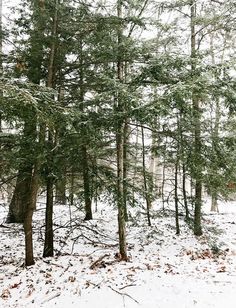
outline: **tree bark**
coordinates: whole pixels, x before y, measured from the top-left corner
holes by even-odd
[[[67,203],[66,192],[66,170],[64,170],[62,178],[58,179],[56,183],[56,187],[55,202],[59,204],[65,204]],[[62,169],[64,169],[63,166]]]
[[[163,155],[164,156],[163,159],[163,164],[162,177],[161,192],[162,204],[162,208],[164,211],[165,207],[165,189],[166,173],[166,149]],[[167,144],[167,139],[166,142]]]
[[[47,167],[46,192],[47,190],[46,201],[45,226],[45,237],[44,246],[43,257],[52,257],[54,253],[53,246],[54,239],[53,228],[53,206],[54,190],[53,192],[54,186],[54,179],[52,174],[53,172],[53,155],[52,151],[54,144],[53,138],[54,140],[53,132],[48,128],[48,140]],[[57,38],[58,18],[58,8],[59,0],[55,0],[55,13],[53,17],[52,32],[52,43],[50,51],[49,62],[48,66],[47,87],[52,88],[54,87],[55,77],[56,72],[54,66],[55,59],[57,47],[57,41],[56,43]]]
[[[157,165],[158,165],[157,161],[157,157],[156,152],[157,142],[156,133],[152,132],[152,136],[151,153],[151,160],[149,169],[150,177],[151,175],[149,182],[149,190],[151,195],[154,195],[155,193],[155,196],[159,194],[155,192],[154,191],[154,186],[156,190],[157,189],[157,185],[156,185],[158,177],[157,174]]]
[[[175,203],[175,216],[176,230],[176,234],[178,235],[180,234],[179,217],[179,209],[178,205],[179,201],[178,194],[178,178],[179,160],[179,140],[177,140],[177,148],[175,164],[175,169],[174,180],[175,178],[174,187],[174,191],[175,199],[174,197]]]
[[[142,126],[141,130],[142,134],[142,158],[143,176],[144,188],[144,192],[146,203],[146,207],[147,215],[148,225],[151,226],[150,210],[151,206],[151,202],[149,193],[149,189],[147,183],[146,169],[145,156],[145,145],[144,134],[144,130]]]
[[[84,192],[85,212],[85,216],[84,220],[91,220],[93,219],[92,210],[92,203],[91,192],[90,177],[89,173],[90,173],[89,167],[88,152],[86,143],[87,143],[88,132],[87,131],[86,124],[81,123],[80,128],[80,136],[82,141],[81,150],[81,164],[82,168],[83,184]],[[83,44],[81,39],[80,44],[80,62],[79,77],[80,105],[80,110],[83,115],[84,111],[84,98],[85,94],[84,85],[84,73],[83,68],[84,64],[83,55]]]
[[[87,148],[84,144],[82,147],[82,158],[83,176],[84,195],[85,203],[85,216],[84,220],[89,220],[93,219],[92,210],[92,206],[90,190],[90,183],[89,170],[88,161]]]
[[[182,175],[183,173],[182,179],[182,183],[183,197],[185,212],[185,219],[187,223],[188,221],[189,223],[190,219],[188,204],[187,199],[186,182],[186,169],[185,164],[183,161],[182,170]]]
[[[135,145],[134,162],[134,170],[133,174],[132,189],[132,205],[134,208],[135,204],[135,185],[137,178],[137,172],[138,166],[137,168],[138,161],[137,163],[138,159],[138,147],[139,133],[139,129],[137,125],[136,130],[137,130],[136,132]]]
[[[47,190],[46,197],[46,207],[45,226],[45,235],[44,246],[43,257],[48,257],[53,256],[54,252],[53,245],[54,247],[53,234],[53,187],[54,181],[52,177],[51,179],[49,174],[49,178],[47,179],[47,183],[46,192]]]
[[[128,177],[128,153],[127,149],[128,145],[128,126],[127,119],[125,119],[124,132],[124,147],[123,151],[124,157],[123,171],[124,181],[123,187],[124,197],[124,209],[125,221],[128,221],[128,214],[127,205],[128,191],[127,187],[128,183],[127,175]]]
[[[23,223],[26,209],[25,202],[25,197],[29,192],[28,190],[30,185],[28,184],[31,182],[31,178],[32,166],[24,167],[23,166],[19,169],[16,184],[11,201],[10,201],[8,213],[6,221],[6,223]]]
[[[23,133],[22,144],[20,151],[20,156],[23,160],[19,168],[16,184],[12,198],[9,207],[9,209],[6,221],[8,223],[23,223],[25,215],[26,210],[26,206],[25,199],[27,195],[31,186],[32,178],[32,172],[34,164],[31,158],[27,158],[29,154],[28,150],[33,148],[31,142],[36,140],[36,125],[33,118],[25,120]]]
[[[117,192],[118,214],[118,224],[119,242],[119,246],[120,258],[123,260],[128,260],[126,242],[126,226],[125,219],[124,196],[124,136],[125,122],[123,118],[124,104],[121,97],[119,92],[117,98],[117,99],[117,112],[118,116],[116,136],[117,163]],[[117,64],[117,77],[119,82],[122,83],[123,81],[123,65],[121,56],[122,46],[122,27],[121,23],[122,13],[122,0],[117,0],[117,16],[120,22],[117,33],[117,45],[118,49]],[[118,92],[120,91],[118,88]]]
[[[194,120],[194,159],[195,165],[194,163],[195,179],[195,197],[194,220],[194,234],[198,236],[202,235],[201,217],[202,195],[202,168],[201,145],[201,117],[200,104],[199,99],[195,90],[193,88],[192,97],[193,108]],[[196,18],[196,0],[190,0],[191,10],[191,57],[192,61],[191,66],[192,76],[194,79],[196,72],[196,32],[195,28]]]
[[[26,266],[30,266],[34,264],[33,243],[32,221],[33,213],[35,209],[36,199],[37,199],[38,183],[38,169],[37,162],[34,167],[33,171],[29,188],[28,194],[25,199],[26,209],[24,220],[25,245],[25,264]]]
[[[188,222],[190,221],[190,218],[188,204],[187,198],[186,181],[186,163],[185,154],[184,150],[185,150],[184,144],[183,131],[183,125],[182,123],[184,119],[183,107],[182,109],[181,107],[180,112],[179,126],[180,142],[180,155],[182,159],[182,185],[183,199],[185,211],[185,221]]]

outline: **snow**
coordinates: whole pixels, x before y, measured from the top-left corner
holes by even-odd
[[[210,308],[235,307],[236,281],[236,205],[234,201],[219,203],[220,214],[211,213],[209,201],[205,203],[203,219],[204,229],[204,235],[199,238],[195,237],[180,215],[181,233],[178,237],[175,233],[175,224],[174,213],[170,205],[164,213],[157,204],[152,210],[152,227],[148,227],[144,209],[132,210],[132,219],[127,226],[127,234],[128,250],[130,258],[129,262],[120,262],[117,256],[118,244],[116,209],[109,205],[102,203],[98,205],[98,210],[93,221],[84,222],[80,209],[56,204],[54,214],[55,228],[55,257],[42,259],[44,223],[44,213],[45,205],[41,203],[34,215],[34,244],[36,264],[27,268],[23,267],[24,257],[24,239],[22,226],[13,224],[9,225],[4,223],[7,212],[7,206],[0,204],[1,249],[0,256],[0,307],[43,307],[47,308],[56,307],[117,308],[123,307],[132,308],[138,307],[143,308],[180,308],[189,307]]]

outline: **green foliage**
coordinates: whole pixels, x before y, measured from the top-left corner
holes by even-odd
[[[22,161],[22,148],[26,149],[24,155],[28,158],[39,157],[42,164],[41,174],[45,176],[48,152],[53,151],[53,174],[57,180],[74,172],[76,176],[77,194],[82,196],[83,149],[86,145],[92,196],[96,190],[100,193],[109,192],[115,197],[116,193],[115,156],[116,158],[115,137],[117,128],[122,121],[145,126],[155,132],[157,143],[152,149],[162,162],[166,160],[167,166],[173,166],[178,158],[180,167],[185,165],[188,178],[196,178],[199,166],[194,149],[194,130],[196,119],[200,118],[201,134],[201,175],[203,183],[210,190],[214,186],[221,195],[225,191],[223,183],[233,181],[235,177],[234,158],[235,147],[233,135],[223,134],[224,128],[222,124],[219,133],[219,137],[216,141],[211,134],[214,120],[209,117],[211,105],[215,106],[218,100],[232,115],[235,111],[236,91],[234,71],[234,59],[213,63],[209,60],[214,52],[210,48],[209,42],[212,32],[221,42],[226,31],[229,36],[229,28],[232,21],[226,12],[231,3],[224,7],[222,21],[213,3],[202,7],[196,18],[197,35],[196,58],[191,57],[188,47],[189,43],[186,30],[190,24],[189,14],[190,6],[189,1],[162,1],[157,4],[150,4],[151,9],[156,8],[159,14],[173,12],[177,16],[168,20],[162,17],[148,18],[150,12],[143,10],[150,5],[147,1],[122,1],[123,9],[123,17],[118,19],[114,6],[98,3],[94,6],[90,3],[75,3],[69,0],[58,3],[58,14],[57,35],[53,36],[52,28],[56,2],[51,0],[43,2],[25,0],[21,3],[12,33],[15,46],[8,60],[11,65],[6,66],[7,79],[1,79],[0,88],[3,92],[1,107],[2,118],[8,127],[14,128],[19,136],[19,142],[12,136],[9,140],[2,136],[4,153],[2,159],[10,154],[8,147],[18,156],[18,163],[13,166],[16,171]],[[55,57],[53,65],[53,90],[39,85],[47,83],[51,45],[55,42]],[[141,184],[133,185],[132,178],[127,178],[128,203],[133,203],[131,191],[142,196]],[[39,142],[40,129],[44,124],[53,135],[54,143],[51,151],[47,137],[43,142]],[[134,172],[135,147],[128,142],[128,169],[130,173]],[[31,138],[24,138],[24,128],[26,123],[36,126],[36,137],[33,133]],[[137,29],[142,31],[150,28],[157,33],[157,37],[138,37]],[[124,78],[121,82],[117,76],[117,64],[118,58],[122,63]],[[200,110],[196,112],[193,107],[193,93],[200,103]],[[122,28],[121,44],[118,44],[117,33]],[[122,101],[122,111],[118,107],[117,100]],[[149,156],[151,147],[147,147],[145,155]],[[137,168],[138,177],[142,172],[141,168]],[[201,49],[202,41],[207,47]],[[224,127],[228,131],[233,129]]]

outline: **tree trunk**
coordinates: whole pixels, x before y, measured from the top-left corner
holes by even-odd
[[[48,138],[47,167],[46,189],[47,193],[46,202],[45,225],[45,236],[43,257],[48,257],[53,256],[54,252],[53,247],[54,236],[53,231],[53,197],[54,195],[53,190],[54,186],[53,169],[54,168],[53,163],[53,155],[52,150],[54,146],[54,140],[53,132],[48,128]],[[54,66],[55,59],[56,55],[57,45],[56,39],[57,39],[58,15],[58,8],[59,0],[55,0],[55,13],[53,17],[52,34],[52,43],[50,51],[49,63],[48,66],[47,87],[52,88],[54,87],[55,75],[56,72]]]
[[[216,98],[215,115],[215,123],[212,125],[214,126],[212,130],[212,146],[214,153],[217,149],[217,146],[219,142],[219,134],[220,114],[220,103],[218,98]],[[218,186],[213,184],[211,188],[211,198],[212,196],[211,205],[211,211],[218,212],[219,212],[218,203],[218,192],[217,194]],[[211,52],[212,64],[215,65],[214,43],[214,35],[212,32],[210,42]],[[221,60],[222,64],[223,63],[224,57],[224,53],[226,45],[226,38],[224,39],[223,50]],[[214,175],[214,171],[216,170],[213,170],[213,177]]]
[[[117,99],[117,112],[118,116],[116,136],[117,163],[117,192],[118,214],[118,222],[119,242],[119,246],[120,256],[121,260],[128,260],[126,242],[126,226],[125,219],[124,196],[124,138],[125,122],[123,118],[124,107],[125,107],[119,92],[118,94]],[[121,22],[122,14],[122,0],[117,0],[117,16],[120,22],[117,33],[117,43],[118,48],[117,65],[117,77],[120,83],[124,82],[123,81],[123,65],[121,57],[122,55],[122,26]]]
[[[165,184],[166,176],[165,178],[166,172],[166,149],[163,155],[164,155],[163,165],[162,176],[161,192],[162,204],[162,208],[164,211],[165,207]],[[166,141],[167,143],[167,140]]]
[[[53,192],[54,187],[53,166],[53,153],[51,152],[53,148],[53,134],[49,130],[48,135],[48,146],[46,174],[47,175],[46,182],[46,203],[45,224],[45,235],[44,246],[43,257],[52,257],[54,253],[53,246],[53,241],[54,236],[53,231],[53,209],[54,201],[53,203],[54,195],[54,190]]]
[[[79,126],[80,130],[80,136],[82,141],[81,150],[81,164],[82,168],[83,184],[84,191],[85,211],[85,216],[84,220],[91,220],[93,219],[92,210],[92,203],[90,182],[89,165],[88,155],[87,144],[86,146],[88,135],[86,126],[87,125],[83,123]],[[79,108],[82,115],[84,111],[84,98],[85,94],[84,85],[84,73],[83,68],[84,64],[83,53],[83,44],[81,39],[80,44],[80,60],[79,79],[80,103]]]
[[[70,183],[69,198],[69,202],[70,206],[73,206],[74,204],[74,170],[72,166],[70,177]]]
[[[30,166],[23,168],[23,165],[19,170],[17,178],[16,184],[12,198],[9,205],[9,209],[6,221],[6,223],[23,223],[25,214],[26,208],[25,200],[26,196],[29,192],[28,190],[30,185],[31,179],[32,166]]]
[[[190,218],[188,204],[187,198],[186,181],[186,168],[185,163],[186,159],[185,158],[185,154],[184,150],[185,150],[183,134],[183,127],[182,123],[184,119],[183,107],[182,109],[181,107],[180,112],[179,126],[180,144],[180,154],[182,161],[182,185],[183,199],[185,211],[185,221],[188,222],[190,221]]]
[[[194,116],[194,157],[195,165],[194,163],[195,175],[195,197],[194,220],[194,234],[198,236],[202,235],[201,217],[202,195],[202,168],[201,145],[201,117],[200,104],[199,99],[195,90],[193,90],[192,97],[193,108]],[[191,6],[191,56],[192,62],[191,67],[192,73],[192,77],[195,77],[196,71],[196,33],[195,29],[196,17],[196,0],[191,0],[190,4]]]
[[[187,200],[186,183],[186,171],[185,164],[183,161],[182,170],[183,175],[182,179],[182,183],[183,197],[185,212],[185,219],[187,223],[188,221],[189,223],[190,219],[188,204]]]
[[[127,188],[128,182],[127,178],[128,174],[128,155],[127,151],[128,143],[128,126],[127,119],[125,120],[124,131],[124,147],[123,151],[124,159],[123,170],[124,182],[123,186],[124,200],[124,209],[125,221],[128,221],[128,217],[127,202],[128,191]]]
[[[49,257],[53,256],[54,252],[53,245],[53,219],[53,185],[54,179],[49,176],[47,180],[47,185],[46,190],[47,188],[46,203],[46,209],[45,224],[46,222],[45,229],[45,235],[44,248],[43,257]]]
[[[155,151],[156,145],[156,140],[155,135],[156,134],[152,133],[152,137],[151,154],[151,160],[149,169],[150,177],[151,175],[149,182],[149,190],[151,195],[155,194],[154,193],[154,188],[157,181],[156,168],[157,165],[156,160],[156,155]]]
[[[38,183],[38,169],[37,162],[34,168],[32,175],[28,193],[25,197],[26,210],[24,219],[24,223],[25,243],[25,266],[29,266],[34,264],[33,243],[32,221],[33,213],[35,209],[36,199],[37,199]]]
[[[179,201],[178,196],[178,177],[179,159],[179,145],[177,145],[177,149],[175,165],[175,174],[174,176],[175,180],[174,185],[174,189],[175,199],[174,197],[175,203],[175,216],[176,230],[176,234],[178,235],[180,234],[179,217],[179,210],[178,205]],[[179,142],[178,139],[177,142]]]
[[[151,226],[150,212],[151,204],[150,198],[149,191],[147,183],[146,171],[145,154],[145,147],[144,134],[144,130],[142,126],[141,130],[142,136],[142,160],[143,174],[144,188],[144,192],[146,203],[146,207],[147,215],[148,225]]]
[[[85,208],[85,216],[84,220],[89,220],[93,219],[92,212],[92,206],[90,190],[90,183],[89,170],[87,152],[87,148],[84,144],[82,147],[82,157],[83,175],[83,182],[84,190]]]
[[[211,211],[219,213],[218,203],[217,194],[216,190],[212,189],[211,194],[212,199],[211,200],[211,209],[210,209]]]
[[[139,133],[139,129],[137,125],[136,130],[137,128],[136,135],[135,147],[134,162],[134,170],[133,174],[132,189],[132,205],[134,208],[135,204],[135,189],[137,173],[137,168],[138,170],[137,166],[138,162],[137,163],[138,157],[138,145]]]
[[[36,139],[36,117],[34,123],[33,117],[25,121],[23,133],[22,144],[20,151],[20,156],[23,160],[23,161],[19,168],[16,184],[12,198],[9,206],[9,210],[6,221],[8,223],[23,223],[25,215],[26,207],[25,199],[27,194],[29,194],[29,188],[31,187],[32,177],[32,172],[34,163],[32,160],[32,158],[28,159],[29,154],[28,151],[32,146],[31,141]]]
[[[67,203],[66,192],[66,170],[64,170],[62,178],[58,179],[56,183],[56,187],[55,202],[59,204],[65,204]],[[64,169],[63,166],[62,169]]]

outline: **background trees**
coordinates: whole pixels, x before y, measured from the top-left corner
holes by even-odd
[[[85,220],[92,220],[97,199],[105,195],[112,199],[118,210],[118,222],[121,259],[127,260],[125,222],[129,217],[130,207],[141,204],[140,198],[146,202],[146,215],[151,226],[151,204],[161,201],[164,209],[168,202],[174,201],[176,216],[176,233],[181,232],[177,217],[183,212],[195,235],[202,235],[201,210],[204,190],[211,194],[213,202],[212,210],[217,209],[216,200],[221,196],[227,195],[227,184],[235,182],[233,154],[235,149],[229,131],[232,127],[235,100],[234,57],[231,43],[234,31],[233,22],[235,7],[233,2],[222,3],[215,1],[204,2],[199,0],[154,3],[147,1],[76,2],[68,0],[31,1],[27,0],[21,4],[10,32],[11,52],[4,55],[4,76],[1,80],[1,118],[3,130],[0,135],[1,150],[2,189],[7,182],[15,187],[9,207],[8,222],[24,223],[26,242],[26,265],[33,264],[32,239],[32,217],[38,193],[46,191],[46,217],[44,257],[53,256],[53,207],[55,200],[77,206],[80,201]]]

